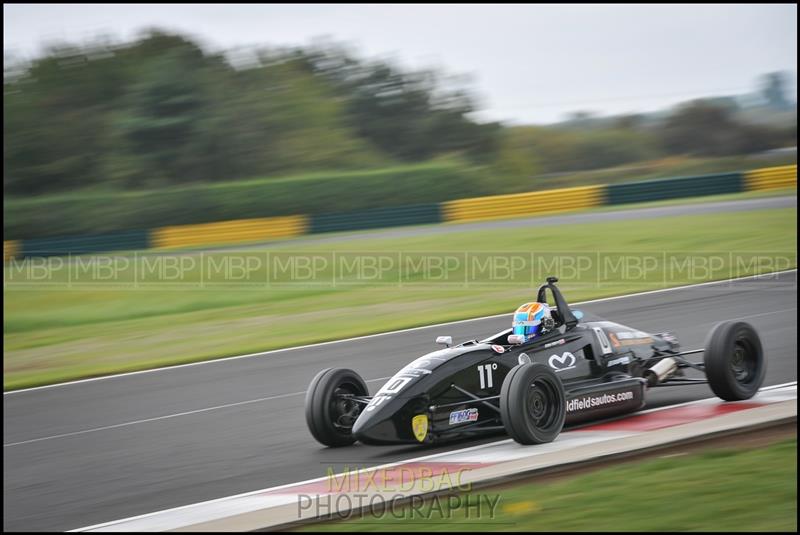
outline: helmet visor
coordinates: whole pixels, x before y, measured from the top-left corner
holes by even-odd
[[[524,335],[526,338],[537,333],[542,319],[529,319],[529,315],[526,311],[522,313],[515,313],[512,325],[512,334],[519,335]]]

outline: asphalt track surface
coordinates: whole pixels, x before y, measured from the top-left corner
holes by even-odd
[[[435,348],[434,336],[448,333],[457,341],[487,336],[508,327],[511,314],[303,348],[276,351],[249,358],[234,359],[4,394],[4,530],[65,530],[325,475],[327,467],[365,467],[473,445],[502,437],[433,448],[356,446],[340,449],[325,449],[314,442],[306,429],[303,412],[304,390],[316,371],[331,366],[352,367],[368,380],[372,392],[406,362]],[[797,380],[797,287],[796,270],[760,279],[749,279],[590,303],[577,307],[589,315],[598,315],[648,331],[672,330],[687,349],[701,347],[706,334],[716,321],[741,318],[751,322],[762,336],[769,362],[765,386]],[[647,394],[649,408],[713,396],[706,384],[654,389]]]

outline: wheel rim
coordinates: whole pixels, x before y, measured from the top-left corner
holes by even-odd
[[[559,412],[557,403],[553,402],[557,399],[557,394],[555,388],[549,381],[541,380],[535,380],[530,386],[527,392],[526,406],[530,415],[538,428],[545,429],[553,425],[558,418]]]
[[[738,337],[734,344],[733,353],[730,364],[731,370],[736,381],[741,384],[747,384],[753,381],[756,376],[757,368],[758,364],[756,351],[751,342],[743,337]]]
[[[330,401],[329,412],[332,424],[338,430],[344,433],[349,433],[353,426],[361,411],[361,404],[351,398],[360,394],[358,386],[351,383],[341,383],[334,391]]]

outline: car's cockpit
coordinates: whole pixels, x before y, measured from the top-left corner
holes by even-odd
[[[548,304],[553,324],[547,327],[546,331],[534,341],[527,343],[538,343],[544,338],[559,334],[563,335],[576,326],[583,315],[581,312],[572,310],[558,288],[555,283],[559,280],[555,277],[548,277],[547,282],[538,288],[537,297],[537,302]],[[520,345],[512,336],[512,329],[508,328],[480,342],[484,343],[506,345]],[[547,294],[548,289],[552,297],[551,304],[548,303]]]

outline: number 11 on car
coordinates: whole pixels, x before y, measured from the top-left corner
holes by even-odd
[[[478,367],[478,371],[481,389],[489,388],[493,388],[493,381],[492,370],[497,368],[497,363],[489,363],[491,364],[479,365]]]

